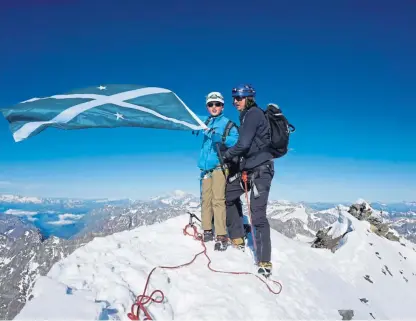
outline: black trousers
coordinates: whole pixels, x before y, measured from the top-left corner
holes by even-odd
[[[252,223],[254,229],[257,251],[256,255],[259,262],[269,262],[271,259],[271,251],[270,228],[269,222],[266,215],[268,199],[272,180],[274,176],[274,163],[272,162],[262,165],[248,172],[248,189],[250,197],[250,203]],[[227,181],[226,188],[226,221],[229,237],[233,239],[236,238],[244,237],[243,215],[242,204],[240,196],[245,193],[244,188],[244,184],[240,177],[231,182]],[[255,188],[258,195],[254,194]]]

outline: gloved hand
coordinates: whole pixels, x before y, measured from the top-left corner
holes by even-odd
[[[211,128],[204,131],[204,134],[209,138],[215,143],[221,142],[222,140],[222,136],[216,133],[215,132],[215,128]]]
[[[213,133],[211,136],[211,141],[212,139],[213,143],[221,143],[222,141],[222,136],[216,133]]]
[[[222,156],[225,162],[226,161],[227,161],[231,159],[231,157],[228,152],[228,150],[226,150],[223,154]]]
[[[226,151],[222,154],[223,161],[229,163],[238,164],[239,162],[240,157],[239,156],[235,156],[233,157],[229,154],[228,150]]]

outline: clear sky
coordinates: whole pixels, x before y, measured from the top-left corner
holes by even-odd
[[[316,201],[348,201],[362,197],[372,201],[414,200],[416,193],[416,61],[416,18],[416,2],[412,1],[203,1],[87,1],[5,1],[0,12],[0,106],[5,107],[30,98],[63,93],[79,88],[116,83],[137,84],[169,88],[175,92],[199,115],[206,113],[203,100],[209,91],[221,91],[226,97],[225,115],[237,121],[237,113],[231,103],[231,87],[248,81],[257,89],[259,105],[277,102],[297,129],[291,140],[292,153],[277,162],[271,198]],[[49,129],[23,142],[14,142],[5,119],[0,117],[0,192],[42,196],[146,198],[176,189],[199,193],[197,159],[202,138],[186,132],[133,128],[70,130]]]

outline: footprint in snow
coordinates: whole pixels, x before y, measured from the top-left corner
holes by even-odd
[[[401,255],[406,261],[407,257],[403,256],[401,252],[399,252],[400,257]]]
[[[385,267],[387,272],[392,276],[393,276],[389,269],[387,265],[383,266]]]
[[[371,283],[374,283],[371,279],[369,275],[367,275],[363,278],[366,280]]]

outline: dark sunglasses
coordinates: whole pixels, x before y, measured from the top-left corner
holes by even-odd
[[[219,102],[214,102],[216,103],[210,102],[206,105],[211,108],[212,107],[215,105],[217,107],[221,107],[223,104]]]
[[[238,97],[233,97],[234,100],[238,101],[242,101],[245,97],[236,96]]]

